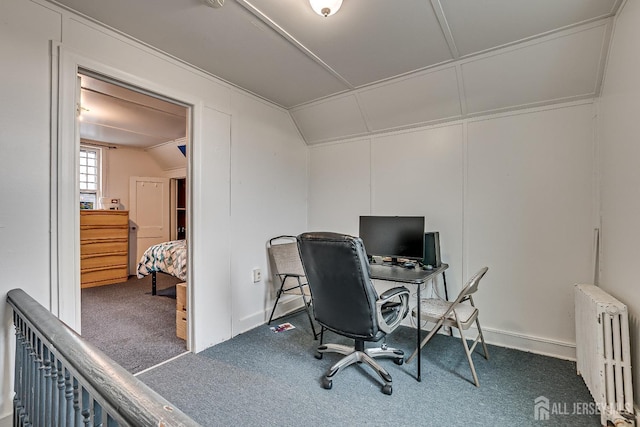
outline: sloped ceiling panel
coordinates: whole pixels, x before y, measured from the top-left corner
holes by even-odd
[[[423,73],[357,92],[369,128],[373,131],[405,127],[420,124],[441,120],[459,118],[462,114],[458,84],[455,67],[448,67],[441,70]]]
[[[355,96],[351,95],[339,96],[303,107],[291,110],[291,114],[306,142],[310,144],[333,139],[361,135],[368,131],[363,118]]]
[[[204,69],[216,67],[224,70],[217,75],[223,78],[281,105],[297,105],[307,100],[309,95],[320,97],[327,93],[340,93],[350,88],[333,75],[320,67],[309,57],[268,28],[265,24],[247,13],[247,20],[236,20],[230,24],[223,24],[230,27],[224,38],[209,40],[215,46],[194,46],[192,52],[187,61]],[[231,2],[226,2],[224,8],[241,7]],[[235,61],[229,61],[227,66],[219,64],[232,56]],[[261,79],[256,82],[255,75],[258,69]],[[182,46],[176,45],[172,51],[180,51]],[[227,38],[233,39],[234,43],[226,43]],[[207,8],[207,12],[212,10]]]
[[[185,136],[187,127],[187,108],[152,96],[131,90],[117,85],[85,74],[81,74],[82,85],[81,94],[80,136],[84,139],[108,144],[123,145],[141,148],[147,147]]]
[[[596,96],[608,44],[611,22],[608,18],[535,40],[460,61],[437,70],[427,71],[354,91],[359,102],[346,95],[330,98],[293,109],[292,114],[307,144],[315,144],[355,136],[467,117],[476,115],[581,99]],[[457,67],[462,81],[458,82]]]
[[[469,115],[582,98],[596,95],[600,65],[604,58],[604,49],[606,45],[608,20],[598,25],[590,25],[577,31],[567,32],[533,43],[527,43],[461,64],[466,104]]]
[[[308,0],[228,0],[222,8],[209,8],[203,0],[50,0],[68,7],[250,91],[289,110],[307,142],[316,143],[448,119],[583,98],[598,94],[610,29],[603,30],[601,22],[609,22],[624,0],[405,0],[391,2],[384,0],[346,0],[340,12],[328,18],[317,16],[309,6]],[[459,94],[454,94],[453,75],[437,74],[448,67],[457,72]],[[74,25],[69,25],[65,37],[73,38]],[[399,94],[389,94],[392,87],[399,89]],[[406,112],[406,117],[400,117],[399,110]]]
[[[142,1],[120,0],[65,0],[64,4],[101,21],[204,70],[215,70],[215,75],[281,105],[288,106],[300,104],[311,99],[345,91],[350,88],[329,72],[317,65],[312,59],[267,26],[235,1],[226,1],[223,8],[209,8],[200,0],[146,0]]]
[[[145,144],[150,145],[156,144],[167,141],[163,138],[156,136],[142,135],[134,133],[127,129],[113,128],[97,125],[90,123],[80,122],[80,131],[81,139],[106,144],[111,144],[142,148]]]
[[[530,1],[494,0],[473,1],[441,0],[441,4],[458,51],[461,56],[467,55],[528,38],[581,22],[605,17],[614,12],[620,0],[540,0]]]
[[[83,110],[80,123],[82,136],[97,141],[116,143],[141,147],[151,144],[156,144],[184,136],[186,128],[186,108],[182,107],[178,113],[163,111],[159,109],[117,98],[113,96],[83,89],[81,95]]]
[[[169,141],[165,143],[157,145],[146,150],[155,160],[164,171],[168,170],[186,168],[187,164],[186,158],[178,147],[181,145],[186,144],[186,138],[180,138],[180,139]]]
[[[356,87],[418,70],[453,59],[431,4],[424,0],[404,0],[398,1],[378,0],[346,1],[339,12],[327,19],[320,19],[311,9],[307,0],[250,0],[252,4],[262,13],[274,21],[288,33],[295,35],[295,40],[320,58],[352,86]]]

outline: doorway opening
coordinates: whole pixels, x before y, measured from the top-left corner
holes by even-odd
[[[179,240],[186,241],[189,218],[188,214],[190,106],[84,69],[79,69],[77,132],[82,150],[99,153],[92,162],[79,155],[81,213],[80,218],[80,264],[81,299],[80,304],[82,336],[128,370],[134,374],[185,352],[187,348],[185,337],[186,319],[182,316],[183,325],[178,322],[176,292],[176,285],[187,281],[185,275],[176,278],[170,274],[157,273],[158,295],[152,295],[151,275],[138,277],[137,265],[145,251],[153,245]]]

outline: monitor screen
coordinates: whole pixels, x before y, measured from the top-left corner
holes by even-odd
[[[368,256],[373,256],[392,257],[396,262],[398,258],[403,258],[415,260],[422,260],[424,256],[424,249],[425,217],[393,216],[361,216],[359,226],[359,236],[363,241]]]

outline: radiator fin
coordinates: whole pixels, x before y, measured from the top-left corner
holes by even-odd
[[[627,306],[595,285],[575,285],[576,354],[578,374],[582,376],[601,413],[601,425],[607,425],[607,420],[616,425],[626,425],[635,426],[633,411],[633,396],[631,368],[628,315]]]

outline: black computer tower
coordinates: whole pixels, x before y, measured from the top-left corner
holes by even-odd
[[[440,267],[442,263],[441,260],[440,247],[439,236],[439,232],[425,232],[424,247],[424,257],[423,261],[424,265],[430,265],[435,268]]]

